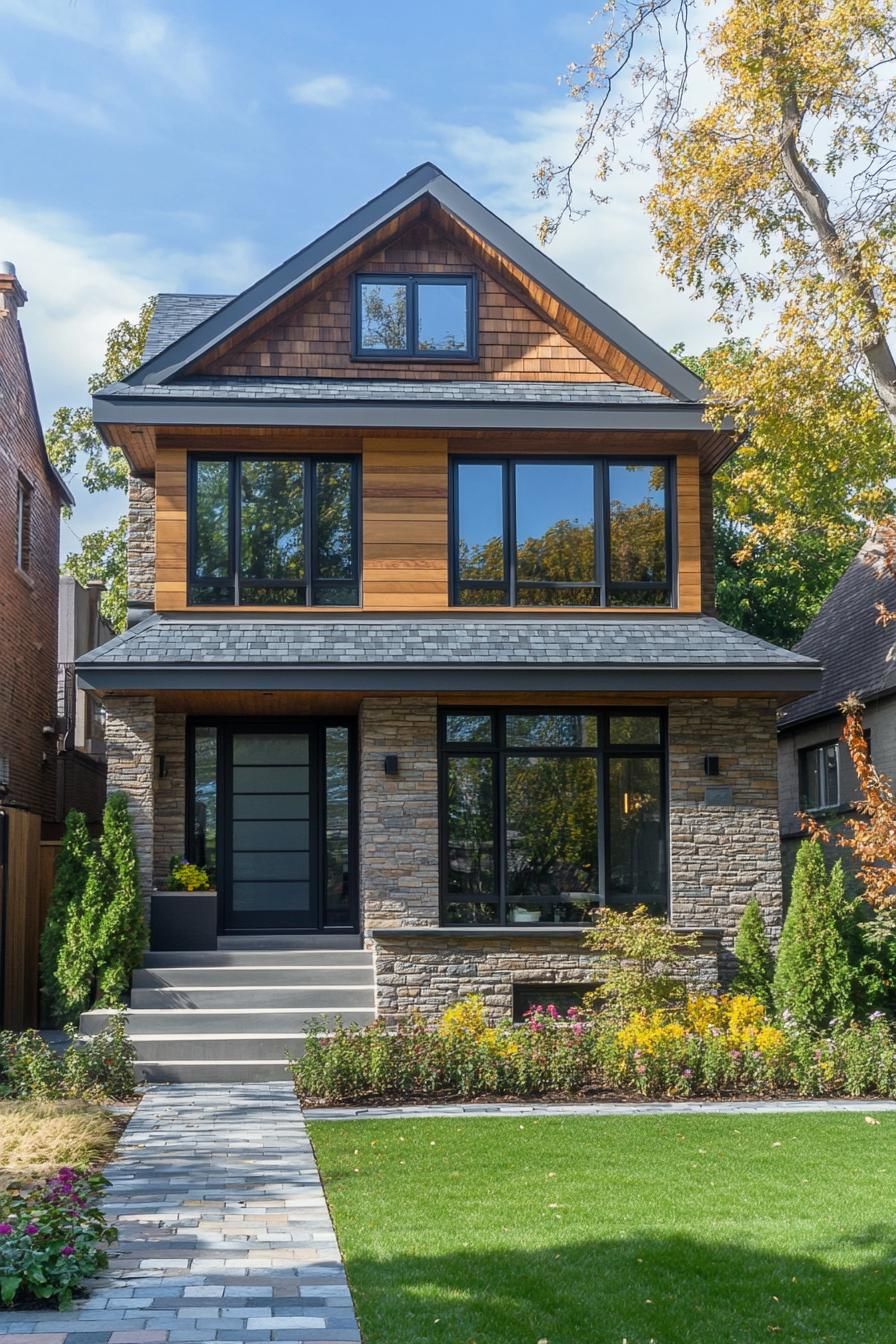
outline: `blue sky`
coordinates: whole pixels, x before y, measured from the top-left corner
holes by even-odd
[[[235,293],[418,163],[429,158],[530,238],[544,210],[532,197],[531,172],[544,153],[563,154],[571,144],[578,118],[556,78],[596,37],[587,0],[579,9],[526,0],[453,0],[450,6],[393,1],[203,0],[168,4],[155,0],[1,0],[0,101],[4,166],[0,195],[0,256],[15,262],[30,300],[22,315],[44,422],[59,403],[83,402],[85,379],[100,363],[105,331],[160,289]],[[611,203],[563,230],[550,252],[561,263],[664,344],[683,339],[696,350],[715,338],[707,312],[659,277],[639,199],[645,180],[628,180]],[[79,503],[70,526],[77,533],[114,519],[120,501],[86,497],[74,481]],[[63,536],[63,551],[74,545],[71,529]]]

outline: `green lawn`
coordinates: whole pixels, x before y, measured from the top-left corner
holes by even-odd
[[[321,1122],[309,1124],[366,1344],[754,1344],[768,1340],[812,1344],[892,1344],[896,1339],[896,1114],[881,1113],[873,1126],[857,1113],[820,1115],[498,1119]]]

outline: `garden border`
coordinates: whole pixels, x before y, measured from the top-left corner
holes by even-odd
[[[853,1111],[861,1113],[896,1112],[896,1100],[839,1098],[808,1098],[802,1099],[723,1101],[706,1100],[578,1103],[466,1103],[387,1107],[303,1107],[298,1103],[306,1122],[352,1120],[503,1117],[508,1118],[546,1115],[595,1116],[599,1117],[686,1114],[799,1113]]]

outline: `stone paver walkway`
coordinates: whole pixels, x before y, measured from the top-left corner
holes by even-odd
[[[544,1115],[619,1116],[702,1114],[733,1114],[818,1113],[844,1111],[875,1112],[896,1111],[896,1101],[875,1099],[857,1100],[844,1098],[820,1099],[807,1098],[798,1100],[686,1101],[574,1103],[466,1103],[384,1107],[338,1107],[305,1109],[305,1118],[310,1121],[338,1121],[358,1119],[412,1119],[446,1117],[519,1117]]]
[[[11,1312],[0,1315],[0,1336],[9,1344],[171,1344],[290,1340],[290,1344],[358,1344],[360,1335],[331,1221],[301,1112],[289,1084],[151,1087],[128,1125],[107,1175],[112,1180],[105,1207],[118,1224],[120,1238],[104,1277],[93,1282],[91,1295],[73,1312]]]

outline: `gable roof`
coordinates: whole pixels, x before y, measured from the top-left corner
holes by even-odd
[[[143,357],[144,364],[229,303],[236,296],[230,295],[163,293],[156,296],[156,301],[145,339]]]
[[[237,296],[163,296],[180,302],[166,302],[160,320],[154,324],[151,356],[124,381],[132,387],[166,383],[183,373],[310,278],[413,205],[431,200],[536,282],[556,300],[664,386],[675,399],[693,404],[702,400],[702,383],[685,366],[474,198],[432,163],[423,163]],[[201,314],[189,330],[181,330],[181,321],[196,313]],[[173,338],[165,346],[156,346],[156,339],[173,331]]]
[[[873,536],[861,549],[824,603],[803,637],[795,646],[795,651],[818,660],[824,668],[819,689],[782,709],[779,720],[783,729],[833,712],[853,692],[865,701],[896,693],[896,626],[882,626],[877,619],[876,603],[883,603],[889,608],[896,608],[896,579],[887,574],[880,575],[868,558],[876,545]]]

